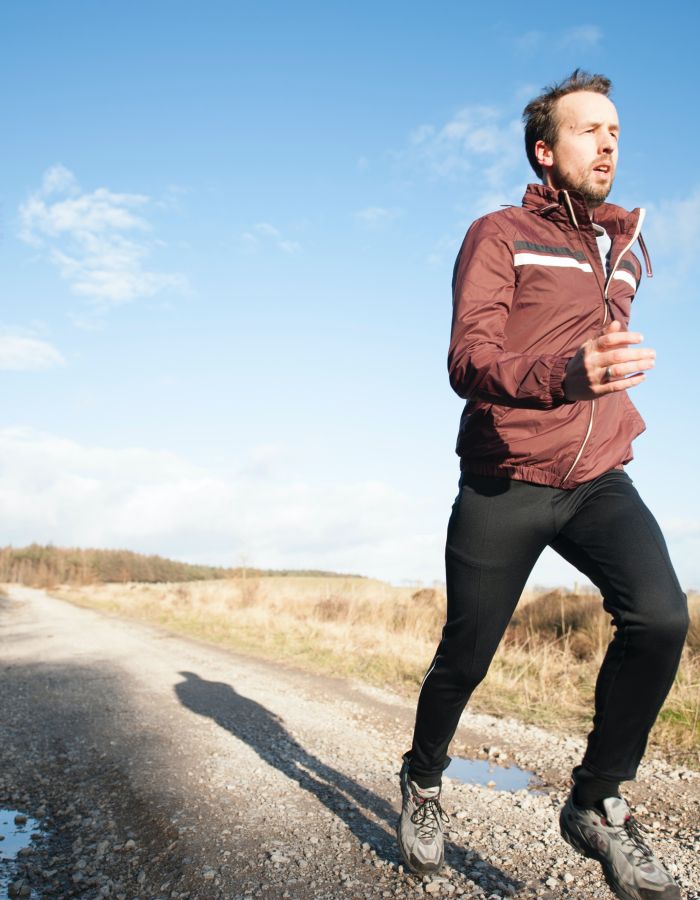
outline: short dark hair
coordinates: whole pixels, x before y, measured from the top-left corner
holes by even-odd
[[[611,80],[600,74],[591,74],[577,67],[563,82],[553,84],[545,88],[542,94],[528,103],[523,112],[525,146],[528,159],[537,176],[541,178],[543,173],[535,154],[535,146],[538,141],[543,141],[548,147],[553,148],[556,142],[558,129],[558,120],[556,114],[556,103],[562,97],[568,94],[581,91],[590,91],[609,96],[612,86]]]

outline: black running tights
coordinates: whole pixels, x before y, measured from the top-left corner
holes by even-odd
[[[448,526],[446,549],[447,615],[439,646],[420,690],[410,762],[411,777],[424,787],[438,784],[449,759],[446,752],[471,693],[484,678],[534,564],[548,544],[587,577],[601,590],[605,610],[612,616],[615,631],[597,678],[593,724],[582,765],[596,776],[618,782],[634,778],[652,726],[672,684],[678,665],[688,626],[687,601],[676,579],[660,529],[625,472],[615,469],[570,491],[513,480],[463,474]]]

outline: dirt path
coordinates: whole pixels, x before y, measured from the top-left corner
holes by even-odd
[[[611,897],[595,864],[577,858],[557,835],[556,820],[570,770],[580,754],[580,742],[485,716],[466,716],[456,745],[474,749],[498,744],[501,754],[546,778],[545,791],[509,793],[450,781],[445,786],[445,807],[453,814],[444,877],[422,883],[402,872],[393,833],[398,806],[396,771],[412,726],[413,705],[390,694],[300,672],[169,635],[157,629],[75,607],[34,590],[16,587],[8,600],[0,600],[0,807],[20,810],[41,820],[42,835],[15,866],[12,890],[36,897],[199,898],[278,897],[302,898],[411,897],[422,893],[471,897]],[[678,876],[689,898],[699,898],[700,776],[651,761],[627,792],[653,827],[653,845]]]

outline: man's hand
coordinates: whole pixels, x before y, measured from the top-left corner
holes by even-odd
[[[620,321],[612,321],[599,337],[585,342],[567,365],[564,380],[564,392],[567,400],[591,400],[609,393],[629,389],[645,379],[644,372],[654,367],[655,351],[651,349],[631,346],[641,343],[643,337],[640,333],[623,332]]]

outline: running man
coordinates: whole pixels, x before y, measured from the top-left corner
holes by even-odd
[[[621,782],[634,779],[652,727],[675,677],[688,626],[687,602],[674,572],[661,531],[623,468],[632,458],[631,442],[645,427],[628,394],[654,366],[655,351],[642,346],[642,335],[628,330],[631,304],[643,271],[631,249],[638,241],[648,274],[652,273],[641,233],[645,210],[628,211],[605,202],[613,184],[618,158],[619,121],[607,77],[577,71],[527,104],[524,113],[526,155],[542,183],[528,185],[522,204],[483,216],[471,225],[456,261],[453,282],[453,318],[448,363],[451,386],[466,402],[456,447],[461,461],[460,487],[449,521],[446,544],[447,615],[442,637],[419,694],[413,743],[401,770],[403,807],[398,829],[399,847],[408,866],[419,875],[438,871],[444,860],[440,787],[449,745],[470,695],[484,677],[533,567],[545,547],[550,546],[598,586],[616,629],[597,678],[593,724],[581,764],[573,770],[573,788],[560,816],[561,835],[577,852],[600,861],[611,889],[627,900],[680,900],[680,889],[643,840],[619,788]]]

